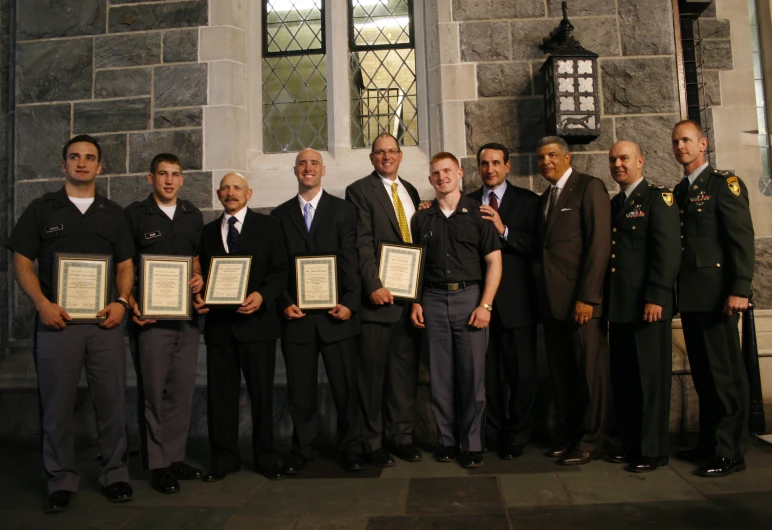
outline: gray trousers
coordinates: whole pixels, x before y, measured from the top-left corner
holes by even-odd
[[[184,459],[191,417],[199,343],[199,328],[194,321],[166,321],[137,328],[137,349],[132,351],[138,378],[140,422],[140,434],[144,467],[150,469],[161,469]]]
[[[70,324],[62,330],[51,330],[38,321],[36,327],[34,355],[36,365],[41,411],[42,460],[48,477],[48,493],[60,490],[78,491],[79,477],[75,463],[73,416],[79,380],[84,367],[88,384],[95,406],[97,428],[102,458],[100,465],[99,481],[103,488],[115,482],[128,482],[127,458],[128,450],[125,409],[126,364],[123,325],[106,331],[97,324]]]
[[[426,329],[426,338],[428,346],[430,381],[430,400],[438,431],[438,441],[441,446],[452,447],[460,445],[461,449],[476,452],[482,451],[482,426],[486,402],[485,383],[485,360],[488,341],[488,328],[478,329],[470,327],[467,322],[480,301],[480,286],[472,286],[456,291],[425,290],[421,301]],[[460,401],[458,408],[455,401],[456,396]],[[455,434],[457,426],[458,440]]]

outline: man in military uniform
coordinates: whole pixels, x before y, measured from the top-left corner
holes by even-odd
[[[67,509],[72,494],[78,491],[80,478],[75,464],[73,413],[80,377],[84,367],[89,387],[94,400],[101,452],[99,481],[108,500],[116,502],[130,501],[133,491],[128,482],[125,407],[126,352],[122,324],[134,280],[132,260],[134,249],[124,215],[120,207],[96,192],[96,177],[101,171],[101,149],[95,138],[79,134],[64,145],[62,169],[65,175],[64,188],[33,201],[23,212],[6,245],[13,253],[15,278],[21,288],[34,304],[37,311],[35,322],[34,351],[41,410],[42,456],[48,479],[49,496],[43,507],[45,513]],[[76,323],[54,297],[55,253],[112,255],[118,296],[98,313],[99,323]],[[39,262],[37,274],[33,267],[35,259]]]
[[[714,170],[704,158],[708,143],[698,123],[683,120],[674,127],[672,135],[672,148],[677,161],[683,166],[685,176],[675,191],[675,199],[680,211],[682,244],[680,273],[678,279],[678,300],[687,352],[700,405],[700,433],[697,447],[676,453],[676,458],[703,463],[696,471],[699,476],[718,477],[745,469],[744,455],[748,447],[749,391],[746,372],[741,355],[738,328],[739,313],[747,309],[754,263],[754,232],[750,213],[748,193],[744,183],[735,174]]]
[[[629,141],[619,141],[609,151],[609,165],[612,178],[620,185],[621,191],[612,201],[612,247],[606,296],[609,327],[611,382],[614,395],[615,413],[622,440],[622,451],[606,458],[612,462],[628,463],[627,469],[636,472],[652,471],[668,462],[668,437],[672,366],[672,334],[671,325],[675,303],[674,287],[679,268],[678,210],[674,205],[673,195],[669,190],[649,184],[642,174],[644,158],[638,145]]]
[[[133,321],[135,325],[132,330],[136,346],[133,352],[138,379],[141,446],[144,466],[151,471],[151,486],[158,491],[169,494],[180,490],[178,479],[189,480],[201,477],[203,472],[183,462],[191,417],[199,341],[198,319],[157,321],[140,319],[140,308],[132,295]],[[125,211],[137,253],[135,265],[140,266],[140,254],[189,256],[193,258],[192,276],[189,285],[193,293],[199,293],[203,283],[198,257],[203,221],[202,214],[192,203],[178,198],[184,177],[180,160],[175,154],[163,153],[153,157],[148,178],[153,190],[145,200],[133,203]]]

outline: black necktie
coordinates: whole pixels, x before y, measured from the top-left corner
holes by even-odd
[[[689,190],[689,180],[687,175],[682,180],[676,191],[677,198],[679,206],[682,204]]]
[[[624,191],[620,191],[620,193],[614,198],[612,206],[612,221],[616,219],[622,210],[626,199],[626,195]]]
[[[236,252],[239,235],[239,231],[236,229],[235,224],[238,220],[233,216],[229,218],[228,223],[229,224],[227,238],[228,252],[233,255]]]
[[[550,191],[549,202],[546,218],[548,221],[553,212],[554,208],[557,201],[559,189],[554,185]]]

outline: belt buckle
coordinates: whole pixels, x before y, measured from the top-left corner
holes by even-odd
[[[447,290],[450,291],[457,291],[459,288],[459,283],[448,283],[447,286]]]

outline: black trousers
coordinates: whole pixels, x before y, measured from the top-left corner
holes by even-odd
[[[533,412],[537,389],[536,338],[536,324],[509,329],[502,326],[498,315],[494,314],[491,319],[489,343],[486,355],[486,425],[485,434],[488,448],[505,445],[525,445],[530,441],[533,428]]]
[[[275,366],[275,340],[240,343],[234,340],[230,345],[207,346],[208,419],[209,441],[213,469],[238,470],[241,466],[239,447],[239,406],[241,386],[241,374],[243,373],[251,403],[252,421],[252,441],[254,456],[258,469],[275,464],[281,459],[274,450],[273,435],[273,389]]]
[[[637,456],[650,457],[668,457],[668,440],[672,369],[672,322],[668,319],[663,321],[648,323],[609,323],[610,360],[615,419],[620,431],[622,445]]]
[[[710,449],[715,448],[715,455],[732,459],[743,458],[749,443],[748,425],[749,417],[749,386],[740,347],[738,327],[739,314],[730,316],[717,312],[688,312],[681,315],[686,346],[694,384],[699,398],[699,409],[700,425],[699,446]]]

